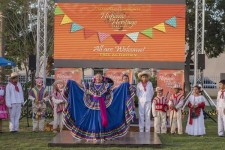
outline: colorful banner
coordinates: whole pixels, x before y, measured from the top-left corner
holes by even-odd
[[[185,4],[108,4],[88,3],[57,3],[55,10],[55,23],[54,56],[55,60],[86,60],[90,61],[95,60],[95,61],[104,60],[118,60],[162,62],[174,62],[183,63],[185,56]]]
[[[173,87],[175,83],[179,83],[183,89],[184,85],[184,71],[182,70],[160,70],[157,74],[157,86],[162,87],[164,91],[165,96],[169,91],[168,97],[169,96],[174,93],[173,88]]]
[[[55,80],[63,80],[65,84],[66,82],[67,84],[67,80],[72,80],[76,81],[76,82],[81,84],[81,83],[83,76],[83,72],[81,68],[57,68],[55,71]]]
[[[132,71],[131,69],[109,69],[105,70],[105,76],[111,78],[114,82],[114,86],[117,86],[121,84],[122,82],[122,78],[123,74],[127,74],[129,77],[129,81],[132,85],[133,80]]]

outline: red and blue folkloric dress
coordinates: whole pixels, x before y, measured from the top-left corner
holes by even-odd
[[[67,97],[68,104],[64,112],[65,115],[64,120],[65,125],[70,129],[73,136],[78,139],[83,139],[92,140],[94,139],[99,140],[103,139],[108,140],[113,139],[124,136],[128,132],[129,126],[134,114],[133,111],[133,102],[134,92],[129,83],[123,83],[118,87],[113,90],[111,88],[112,84],[105,82],[99,84],[92,82],[87,84],[86,83],[82,89],[75,81],[69,80],[65,90],[65,94]]]

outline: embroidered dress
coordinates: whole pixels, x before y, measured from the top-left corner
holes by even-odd
[[[132,105],[131,101],[134,95],[134,91],[130,91],[130,87],[129,83],[122,83],[120,86],[113,90],[111,90],[111,84],[105,82],[98,84],[92,82],[84,85],[84,88],[80,88],[76,82],[69,80],[66,87],[66,95],[68,95],[68,104],[64,112],[65,115],[64,120],[65,125],[70,129],[73,136],[78,139],[83,139],[92,140],[94,139],[99,140],[103,139],[108,140],[117,138],[125,135],[128,131],[130,123],[133,117]]]
[[[60,131],[62,131],[63,127],[63,111],[65,108],[65,101],[61,92],[62,91],[55,91],[57,90],[53,91],[51,104],[53,108],[54,116],[53,131],[57,130],[58,124],[60,128]]]
[[[205,106],[205,98],[202,96],[197,96],[191,95],[188,100],[189,100],[188,106],[189,108],[189,114],[186,128],[186,132],[187,134],[196,136],[197,135],[202,135],[206,134],[205,129],[204,119],[203,110]],[[195,105],[195,109],[194,107]]]

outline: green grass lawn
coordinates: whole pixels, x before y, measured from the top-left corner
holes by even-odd
[[[57,150],[63,148],[54,148],[48,147],[48,143],[55,135],[55,134],[51,132],[33,133],[32,131],[32,127],[27,127],[26,119],[22,119],[20,125],[20,132],[18,133],[13,134],[8,132],[8,121],[4,121],[4,128],[3,128],[5,132],[0,134],[0,149],[9,150],[14,150],[18,149],[25,150],[31,149],[35,150],[48,150],[53,149]],[[212,121],[213,120],[207,119],[205,121],[207,134],[203,137],[198,137],[188,136],[187,134],[181,135],[172,135],[168,134],[164,135],[160,135],[160,138],[163,144],[162,149],[177,149],[182,150],[187,149],[194,149],[199,150],[204,149],[204,150],[208,149],[212,149],[216,150],[221,149],[225,149],[225,138],[218,137],[217,134],[217,124]],[[151,149],[149,148],[128,148],[112,147],[107,149],[112,149],[110,150],[119,149],[128,149],[126,150],[133,149]],[[91,148],[76,148],[77,150],[82,149],[82,150],[91,149],[89,150],[94,149],[90,147]],[[186,120],[185,118],[184,125],[184,129],[186,125]],[[105,149],[107,148],[93,148],[96,149]],[[29,121],[30,125],[32,125],[30,119]],[[65,148],[69,150],[73,148]]]

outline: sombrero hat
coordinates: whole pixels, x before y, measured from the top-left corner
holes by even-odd
[[[20,75],[16,72],[12,72],[14,73],[11,73],[10,78],[18,77]]]
[[[147,75],[149,79],[151,75],[149,71],[147,70],[143,70],[145,71],[140,71],[142,72],[138,73],[138,78],[140,79],[143,75]]]

